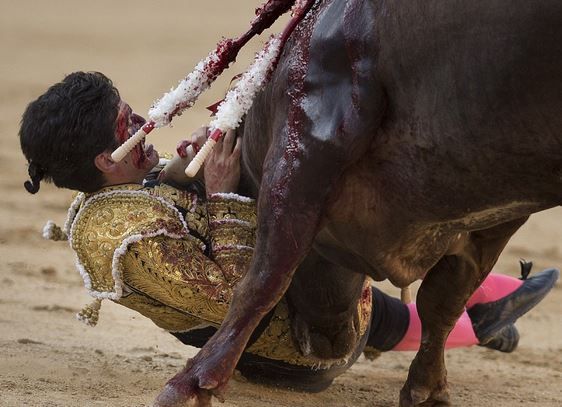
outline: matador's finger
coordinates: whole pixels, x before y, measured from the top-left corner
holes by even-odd
[[[232,154],[234,157],[239,158],[241,155],[242,137],[237,137],[236,140],[234,148]]]
[[[214,145],[213,153],[217,156],[223,152],[224,136],[222,137],[220,137],[216,143],[215,147]]]
[[[233,130],[228,130],[224,136],[223,148],[225,152],[229,154],[232,153],[235,141],[236,135],[235,131]]]
[[[205,145],[204,144],[207,139],[208,135],[208,128],[206,127],[202,127],[198,129],[191,135],[191,140],[192,144],[196,144],[199,146]]]

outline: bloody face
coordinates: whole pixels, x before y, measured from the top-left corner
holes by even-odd
[[[139,130],[146,122],[144,118],[133,112],[130,106],[122,100],[119,105],[119,110],[117,118],[116,131],[116,137],[121,145],[122,144]],[[144,167],[145,163],[151,154],[152,152],[152,146],[149,145],[145,150],[144,139],[141,143],[137,144],[131,152],[134,166],[140,169]]]

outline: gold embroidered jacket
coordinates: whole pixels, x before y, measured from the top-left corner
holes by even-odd
[[[100,299],[110,299],[149,317],[157,326],[172,332],[181,332],[203,326],[219,326],[227,312],[234,286],[248,268],[254,245],[256,221],[255,204],[253,200],[234,194],[215,194],[204,204],[195,193],[183,191],[164,185],[147,188],[132,183],[103,189],[93,194],[79,194],[69,211],[69,216],[63,232],[49,223],[44,232],[44,236],[60,240],[66,233],[77,257],[77,266],[91,295],[98,300],[97,307],[83,311],[80,316],[90,324],[95,325]],[[304,357],[293,347],[287,305],[282,301],[276,308],[269,324],[255,343],[246,350],[267,358],[305,366],[318,366],[318,361]],[[370,316],[370,296],[357,306],[362,334],[366,332]]]

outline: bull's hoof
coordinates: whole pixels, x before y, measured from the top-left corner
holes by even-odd
[[[325,360],[330,359],[339,359],[347,357],[355,350],[359,336],[357,329],[358,325],[353,320],[325,327],[320,327],[306,321],[297,314],[291,318],[293,339],[297,347],[304,356],[312,356],[316,358]]]
[[[450,398],[448,388],[446,381],[432,388],[426,386],[412,385],[411,386],[408,380],[400,392],[400,400],[399,407],[414,407],[418,406],[429,407],[435,407],[450,406]]]
[[[211,400],[212,396],[211,392],[200,389],[196,391],[188,392],[177,391],[179,390],[175,387],[170,385],[166,385],[153,404],[153,407],[209,407],[213,405]]]
[[[222,402],[224,401],[222,391],[229,377],[224,375],[220,372],[211,373],[212,371],[204,369],[197,365],[195,360],[191,359],[188,363],[185,369],[169,380],[165,387],[153,403],[153,407],[208,407],[212,406],[212,397],[215,396]]]
[[[400,392],[400,407],[429,406],[450,406],[449,388],[447,381],[447,374],[445,370],[431,372],[431,369],[424,369],[420,367],[416,360],[413,360],[405,385]]]

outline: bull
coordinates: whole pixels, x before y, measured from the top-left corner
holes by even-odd
[[[259,189],[257,241],[252,266],[238,286],[225,323],[182,372],[168,382],[156,405],[167,406],[193,398],[202,405],[225,386],[254,328],[285,294],[294,311],[293,334],[302,351],[326,359],[345,356],[356,346],[352,312],[366,275],[377,281],[387,279],[400,288],[423,278],[416,302],[422,323],[422,341],[400,394],[400,406],[449,404],[443,344],[471,294],[491,270],[508,241],[531,214],[562,204],[562,2],[555,0],[450,0],[319,0],[291,36],[273,76],[247,116],[244,125],[244,168],[255,194]],[[321,297],[328,290],[332,298],[328,305]],[[350,304],[336,312],[334,304]]]

